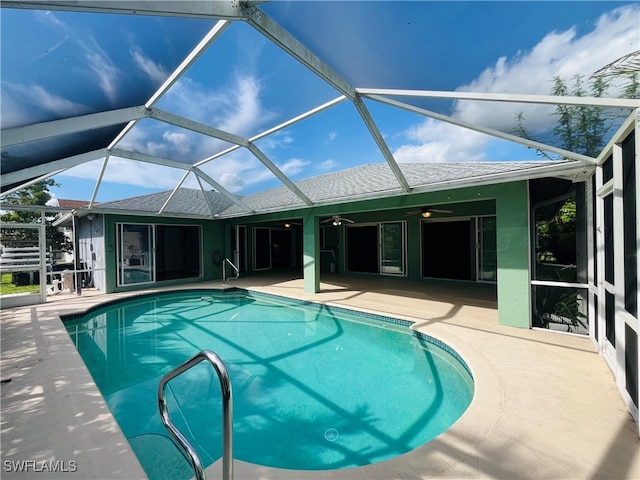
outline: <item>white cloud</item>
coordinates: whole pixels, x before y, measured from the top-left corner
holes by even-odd
[[[213,91],[185,76],[164,95],[162,102],[168,103],[165,108],[197,121],[203,122],[225,131],[241,136],[249,136],[259,128],[275,117],[274,113],[267,110],[261,105],[260,96],[262,86],[259,80],[254,76],[247,74],[234,74],[229,80],[225,86]]]
[[[185,155],[190,153],[191,147],[191,139],[184,133],[168,131],[165,131],[162,136],[163,140],[171,145],[175,148],[178,153]]]
[[[196,82],[187,75],[180,79],[161,99],[161,108],[244,138],[250,137],[261,131],[276,115],[263,106],[260,99],[262,88],[261,82],[254,75],[234,73],[224,87],[213,90]],[[191,148],[195,161],[202,160],[232,145],[218,139],[202,135],[197,142],[193,140]],[[281,134],[261,141],[262,149],[268,149],[291,142],[291,137]]]
[[[238,192],[242,190],[247,186],[262,181],[273,176],[251,153],[244,149],[240,149],[232,153],[202,165],[199,168],[208,175],[219,182],[222,186],[233,192]]]
[[[559,76],[570,86],[576,74],[587,78],[604,66],[622,56],[639,48],[638,21],[640,10],[639,5],[631,5],[612,10],[599,18],[593,30],[579,37],[575,27],[562,32],[550,32],[530,51],[522,51],[512,58],[500,57],[495,65],[483,71],[475,80],[457,89],[463,91],[536,94],[549,95],[553,86],[553,78]],[[482,159],[490,139],[480,134],[428,119],[404,134],[411,142],[396,149],[394,155],[400,162],[419,161],[473,161]],[[451,114],[454,118],[510,133],[516,126],[515,118],[518,113],[524,114],[527,129],[534,135],[550,128],[555,121],[553,106],[545,106],[491,102],[457,101]],[[610,91],[613,96],[617,94],[615,86]]]
[[[337,136],[337,132],[335,131],[331,131],[333,132],[330,132],[325,141],[325,144],[332,142]]]
[[[291,158],[283,164],[279,166],[280,170],[287,176],[295,176],[301,172],[311,162],[295,158]]]
[[[167,72],[164,69],[161,64],[155,62],[148,57],[144,55],[143,51],[139,47],[135,46],[130,49],[130,54],[135,65],[148,76],[155,85],[161,85],[165,80],[167,76]]]
[[[280,149],[288,147],[294,143],[294,137],[286,130],[282,130],[273,133],[257,141],[257,143],[261,149],[266,152],[271,151],[275,152]]]
[[[415,143],[401,146],[394,152],[394,156],[398,162],[411,163],[467,161],[481,161],[486,160],[485,152],[488,141],[486,136],[472,131],[444,123],[439,123],[432,119],[428,119],[421,124],[407,131],[407,137]]]
[[[330,171],[334,169],[338,166],[338,162],[333,159],[328,159],[318,164],[318,169],[322,171]]]
[[[109,100],[114,103],[117,97],[117,81],[119,70],[102,51],[86,51],[85,58],[89,69],[86,73],[90,80],[95,81],[96,79],[100,88]]]
[[[242,188],[246,185],[245,181],[237,174],[232,172],[225,172],[221,177],[219,183],[226,188],[231,191],[238,190]]]
[[[91,82],[97,83],[105,95],[111,102],[115,101],[118,94],[117,87],[117,81],[118,77],[121,72],[116,65],[102,48],[99,43],[94,37],[91,31],[87,29],[80,31],[72,28],[58,17],[55,13],[48,11],[45,13],[37,13],[36,17],[47,26],[59,31],[65,40],[68,38],[79,47],[82,56],[85,62],[85,67],[79,66],[79,70]]]
[[[24,104],[36,105],[39,109],[62,116],[62,117],[80,115],[88,112],[89,110],[87,106],[68,100],[61,96],[52,93],[39,85],[23,85],[7,82],[2,82],[2,102],[3,102],[1,123],[3,128],[40,121],[39,115],[27,113]]]
[[[500,58],[493,67],[488,68],[469,84],[459,87],[458,91],[523,93],[549,95],[553,86],[553,78],[559,77],[571,86],[576,75],[581,75],[586,79],[598,70],[620,57],[639,49],[638,19],[640,12],[638,4],[615,9],[601,16],[592,31],[579,37],[575,27],[563,32],[550,32],[530,52],[520,52],[514,59]],[[469,122],[486,125],[492,128],[507,131],[513,128],[515,115],[520,112],[524,114],[528,128],[534,133],[545,130],[555,120],[551,114],[555,107],[503,103],[467,102],[460,101],[456,104],[454,116]],[[609,93],[616,97],[619,92],[614,84]]]
[[[173,189],[181,179],[184,174],[183,170],[135,161],[115,156],[111,156],[103,177],[103,181],[126,185],[160,189]],[[63,175],[68,176],[87,179],[97,180],[98,174],[103,164],[103,159],[82,164],[65,171]],[[127,192],[123,192],[122,198],[128,196]]]

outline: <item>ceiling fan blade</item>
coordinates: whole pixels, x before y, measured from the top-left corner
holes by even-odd
[[[452,210],[438,209],[434,209],[432,208],[428,210],[434,213],[445,213],[450,214],[454,212]]]

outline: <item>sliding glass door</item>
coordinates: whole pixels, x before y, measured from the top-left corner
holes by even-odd
[[[201,277],[203,269],[202,244],[202,230],[201,226],[187,225],[138,224],[118,223],[116,227],[117,237],[117,285],[121,286],[150,283],[187,278]]]
[[[496,216],[489,217],[481,217],[477,218],[478,245],[478,266],[477,277],[478,281],[489,282],[497,282],[497,247],[496,224]]]
[[[378,233],[378,224],[360,225],[356,224],[346,226],[346,238],[347,254],[346,258],[347,266],[347,271],[351,272],[370,273],[380,273],[380,267]]]
[[[371,224],[360,224],[348,225],[345,232],[346,238],[347,254],[346,259],[348,272],[370,273],[405,276],[406,272],[406,221],[399,222],[386,222]]]
[[[459,218],[440,220],[423,220],[422,225],[422,276],[426,278],[446,279],[495,283],[497,279],[497,249],[496,216],[481,217]]]

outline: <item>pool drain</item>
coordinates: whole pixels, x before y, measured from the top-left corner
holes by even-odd
[[[332,442],[336,441],[339,437],[339,433],[337,429],[333,428],[329,428],[325,431],[324,435],[325,439],[331,442]]]

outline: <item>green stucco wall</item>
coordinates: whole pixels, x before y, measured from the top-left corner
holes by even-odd
[[[502,190],[496,200],[498,280],[497,289],[499,316],[499,324],[525,328],[529,328],[531,307],[530,302],[529,273],[529,241],[528,190],[526,181],[502,186]]]
[[[529,328],[530,316],[528,190],[526,181],[522,181],[395,197],[358,201],[332,206],[323,206],[236,219],[231,222],[248,226],[248,241],[251,242],[251,226],[256,225],[267,226],[271,222],[281,222],[294,219],[302,224],[297,231],[303,239],[302,256],[305,291],[312,293],[319,291],[321,272],[321,265],[329,265],[319,251],[320,220],[339,213],[359,223],[394,221],[407,221],[407,274],[405,278],[417,281],[423,280],[421,270],[421,215],[407,215],[407,211],[414,210],[426,205],[444,205],[455,212],[450,215],[439,215],[439,217],[457,217],[491,215],[497,215],[498,274],[497,293],[500,324]],[[344,273],[344,254],[345,250],[343,229],[328,227],[325,231],[325,248],[336,252],[338,256],[336,267],[338,273]],[[425,290],[429,281],[425,279]]]

